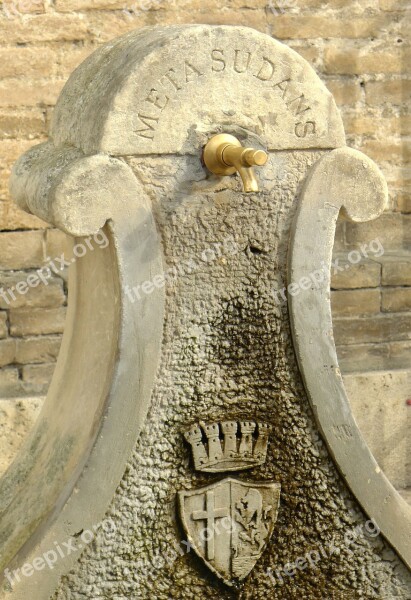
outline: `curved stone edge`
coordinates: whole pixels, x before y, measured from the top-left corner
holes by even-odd
[[[380,469],[361,434],[351,410],[340,372],[334,340],[330,300],[331,264],[336,222],[341,209],[346,218],[356,222],[371,220],[379,216],[386,206],[388,196],[386,183],[376,164],[361,153],[351,149],[346,148],[333,151],[318,161],[311,170],[301,195],[300,202],[293,228],[289,254],[289,282],[297,282],[325,266],[326,273],[323,281],[298,295],[289,295],[290,314],[295,351],[313,411],[322,435],[337,466],[349,487],[366,513],[377,522],[382,533],[407,565],[411,569],[411,508],[401,497]]]
[[[124,161],[102,154],[86,156],[80,150],[69,147],[56,148],[50,141],[34,147],[21,156],[12,169],[10,181],[10,194],[21,208],[52,224],[72,236],[83,236],[95,234],[111,216],[113,204],[129,201],[130,190],[136,189],[136,182],[133,172]]]
[[[265,34],[248,27],[194,24],[143,28],[128,33],[98,49],[74,71],[65,86],[54,110],[51,135],[57,146],[68,145],[80,148],[87,154],[103,152],[118,156],[158,153],[172,153],[197,154],[210,135],[219,132],[222,125],[226,131],[239,135],[240,131],[227,131],[233,123],[259,136],[268,149],[336,148],[346,145],[342,119],[332,95],[307,61],[294,50]],[[236,94],[232,94],[228,103],[219,104],[233,86],[228,75],[233,53],[239,50],[261,54],[275,64],[274,75],[268,80],[269,63],[259,63],[249,80],[240,75],[235,75]],[[284,115],[291,111],[294,117],[293,128],[298,124],[298,136],[291,132],[279,134],[275,116],[281,105]],[[272,91],[279,104],[273,107],[267,98]],[[190,122],[186,122],[186,102],[193,112]],[[250,106],[250,88],[254,85],[254,103]],[[188,73],[184,71],[185,61],[191,61]],[[145,127],[148,133],[140,136],[136,133]],[[201,89],[200,96],[194,98],[197,86]],[[287,78],[293,82],[288,91]],[[220,69],[225,60],[228,67]],[[299,101],[302,93],[306,100]],[[177,80],[172,83],[167,76]]]
[[[109,220],[105,227],[111,243],[106,250],[94,250],[78,261],[71,278],[69,297],[69,313],[57,366],[44,407],[34,429],[15,460],[0,481],[0,501],[4,509],[0,517],[0,539],[5,540],[0,556],[11,571],[55,548],[55,542],[64,542],[82,530],[93,529],[103,518],[111,502],[146,416],[159,360],[164,320],[164,288],[158,288],[134,304],[126,297],[127,286],[139,285],[164,273],[160,240],[148,198],[129,167],[121,161],[102,156],[79,159],[76,155],[71,163],[67,160],[55,186],[51,185],[49,195],[39,194],[45,206],[50,207],[64,189],[68,207],[74,207],[78,201],[77,189],[91,185],[96,198],[105,206]],[[62,575],[73,567],[80,554],[76,553],[59,561],[53,570],[38,571],[11,590],[3,578],[0,597],[15,600],[30,598],[45,600],[55,591]],[[92,233],[100,223],[101,213],[84,225],[82,218],[90,209],[80,201],[75,214],[69,211],[54,211],[51,223],[63,225],[66,232]],[[42,486],[48,474],[52,475],[53,486]],[[28,206],[34,206],[32,197],[26,193],[24,200]],[[43,211],[42,216],[50,215],[50,211]]]

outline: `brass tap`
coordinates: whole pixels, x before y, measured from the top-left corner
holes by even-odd
[[[247,148],[243,147],[238,139],[231,135],[227,134],[219,134],[212,137],[205,146],[203,156],[204,162],[207,168],[213,173],[217,175],[231,175],[237,172],[240,174],[245,192],[255,192],[259,191],[258,183],[254,171],[253,166],[262,166],[268,161],[268,156],[266,152],[252,148]]]

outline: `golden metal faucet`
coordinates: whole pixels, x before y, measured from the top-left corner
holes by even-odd
[[[258,183],[252,166],[262,166],[268,161],[268,156],[266,152],[252,148],[247,148],[243,147],[237,138],[228,134],[219,134],[212,137],[205,146],[203,156],[204,162],[207,168],[213,173],[217,175],[231,175],[238,171],[242,179],[245,192],[255,192],[259,191]]]

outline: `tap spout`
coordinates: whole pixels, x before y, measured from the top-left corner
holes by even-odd
[[[266,164],[268,156],[264,151],[251,148],[245,148],[229,144],[223,148],[221,155],[223,162],[228,166],[235,167],[236,171],[240,174],[245,192],[258,192],[259,188],[253,167],[256,166],[262,166]]]
[[[242,146],[238,139],[231,135],[227,134],[219,134],[212,137],[205,147],[203,157],[206,167],[213,173],[219,175],[231,175],[237,172],[240,174],[245,192],[258,192],[259,188],[254,169],[255,166],[262,166],[268,161],[268,154],[262,150]]]

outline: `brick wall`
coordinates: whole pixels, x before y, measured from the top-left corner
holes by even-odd
[[[410,145],[410,111],[411,79],[406,78],[411,56],[409,42],[405,36],[410,25],[405,0],[361,0],[351,2],[340,0],[228,0],[222,3],[215,0],[185,0],[168,2],[160,0],[121,1],[117,0],[6,0],[0,7],[0,283],[5,289],[24,279],[49,257],[61,256],[63,236],[37,219],[18,210],[10,201],[7,188],[11,165],[22,152],[45,139],[53,107],[63,84],[76,66],[101,44],[132,29],[146,25],[192,22],[248,25],[284,41],[312,64],[333,93],[342,112],[350,145],[365,152],[379,164],[388,180],[390,191],[390,209],[379,221],[362,225],[339,223],[335,247],[336,258],[350,267],[335,274],[333,285],[333,310],[337,343],[343,371],[409,367],[411,355],[411,263],[407,254],[411,250]],[[59,347],[66,305],[66,281],[63,273],[50,279],[49,284],[36,287],[10,304],[0,298],[0,397],[42,393],[47,389]],[[349,262],[349,252],[378,237],[384,247],[384,256],[363,256],[360,265]]]

